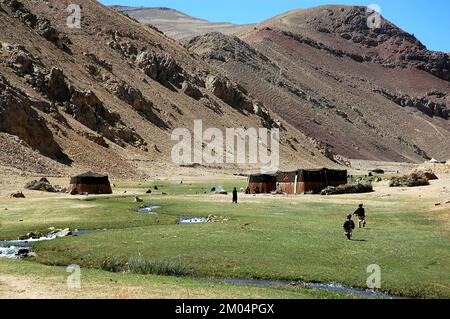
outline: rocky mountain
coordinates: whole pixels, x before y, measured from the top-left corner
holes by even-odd
[[[446,53],[428,51],[420,41],[383,18],[378,28],[369,28],[371,15],[364,7],[338,6],[324,6],[306,10],[297,10],[278,16],[253,27],[248,27],[233,35],[214,33],[198,36],[186,42],[186,47],[209,63],[223,70],[232,79],[244,86],[271,111],[333,153],[351,158],[394,161],[421,161],[432,157],[444,160],[450,157],[450,106],[449,57]]]
[[[67,23],[70,14],[67,10],[72,1],[0,0],[0,113],[0,168],[8,167],[23,172],[57,175],[78,172],[89,169],[124,177],[154,177],[158,174],[171,175],[186,171],[197,174],[200,170],[180,166],[171,162],[171,149],[176,142],[171,140],[172,131],[177,128],[192,128],[195,119],[202,119],[204,127],[215,127],[222,129],[229,127],[276,127],[281,129],[281,167],[336,165],[330,159],[326,149],[301,133],[284,120],[273,114],[243,86],[228,78],[225,73],[163,34],[95,1],[87,0],[78,1],[81,11],[81,28],[72,28]],[[215,166],[207,169],[238,171],[237,166]]]
[[[206,20],[193,17],[179,11],[173,9],[157,7],[153,8],[139,7],[111,6],[115,9],[144,24],[152,26],[163,32],[168,36],[179,41],[183,41],[191,38],[194,36],[211,32],[220,32],[226,34],[230,34],[238,31],[242,26],[224,22],[220,23],[210,22]]]

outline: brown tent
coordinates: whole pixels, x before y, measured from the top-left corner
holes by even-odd
[[[291,194],[295,194],[295,184],[297,177],[297,171],[294,171],[290,172],[278,172],[277,175],[277,191],[283,193]]]
[[[279,172],[277,175],[277,183],[278,191],[289,194],[319,193],[322,190],[329,186],[337,186],[347,184],[347,170],[335,170],[324,168],[321,169],[304,169],[292,172]]]
[[[260,174],[256,175],[250,175],[248,181],[248,191],[252,194],[258,193],[267,194],[272,192],[276,190],[276,179],[277,179],[275,174]]]
[[[95,173],[91,172],[85,173],[71,178],[70,183],[69,189],[71,194],[79,194],[83,193],[92,194],[112,194],[112,189],[109,180],[108,176]]]

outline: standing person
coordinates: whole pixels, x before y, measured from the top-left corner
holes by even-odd
[[[351,240],[353,231],[355,228],[355,224],[353,220],[352,219],[352,215],[348,215],[346,220],[343,226],[345,236],[349,239],[347,240]]]
[[[353,213],[353,215],[357,215],[359,220],[358,225],[359,223],[359,228],[365,227],[366,225],[366,217],[365,210],[363,206],[365,205],[361,204],[360,204],[358,209]]]
[[[238,192],[236,187],[235,186],[232,193],[233,197],[232,199],[233,201],[233,205],[234,203],[237,204],[238,202]]]

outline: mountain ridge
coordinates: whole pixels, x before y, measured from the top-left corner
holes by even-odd
[[[234,36],[211,33],[195,37],[186,43],[186,47],[228,73],[235,81],[239,81],[245,86],[273,112],[307,135],[326,145],[335,153],[352,158],[404,161],[420,161],[432,157],[444,160],[450,156],[448,144],[449,132],[449,100],[450,86],[447,77],[449,66],[447,61],[436,68],[432,51],[426,51],[421,43],[386,20],[382,20],[382,30],[369,30],[366,21],[368,17],[363,7],[327,6],[304,10],[291,11],[239,32]],[[392,51],[396,57],[411,53],[419,53],[414,59],[390,59]],[[350,37],[341,35],[352,30]],[[336,32],[333,26],[339,26]]]
[[[178,43],[162,34],[94,1],[84,0],[80,2],[83,8],[82,29],[66,27],[67,14],[65,10],[71,1],[36,2],[29,0],[0,0],[0,26],[3,31],[0,35],[0,70],[2,85],[9,88],[0,92],[2,104],[0,128],[1,142],[9,146],[5,152],[0,152],[0,160],[2,167],[10,163],[26,172],[40,172],[45,167],[53,167],[52,174],[78,173],[83,170],[95,170],[124,178],[152,176],[157,173],[165,172],[199,174],[198,169],[182,167],[171,161],[171,150],[175,142],[171,140],[172,130],[179,127],[191,128],[195,119],[203,119],[205,127],[253,127],[281,125],[283,132],[281,141],[282,167],[337,165],[321,154],[322,150],[284,121],[272,118],[263,105],[221,71],[190,52]],[[258,168],[253,166],[219,165],[212,169],[238,172]],[[42,141],[50,145],[40,149],[34,139],[38,127],[42,127]],[[15,107],[28,107],[21,117],[14,117],[10,110]],[[23,146],[13,149],[17,142]]]

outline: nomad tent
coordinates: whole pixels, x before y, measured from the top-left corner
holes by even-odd
[[[283,193],[292,194],[296,194],[295,188],[296,189],[295,185],[297,180],[297,171],[292,171],[294,172],[278,172],[277,177],[277,191]]]
[[[292,172],[279,172],[277,175],[277,191],[289,194],[320,193],[319,192],[329,186],[337,186],[347,184],[347,170],[335,170],[324,168],[322,169],[304,169]]]
[[[112,194],[112,189],[109,180],[108,176],[104,175],[97,174],[92,172],[88,172],[71,178],[70,183],[69,189],[71,194],[79,194],[83,193],[92,194]]]
[[[276,190],[276,184],[277,178],[275,174],[260,174],[256,175],[250,175],[248,181],[248,190],[251,194],[260,193],[267,194],[272,192]]]

